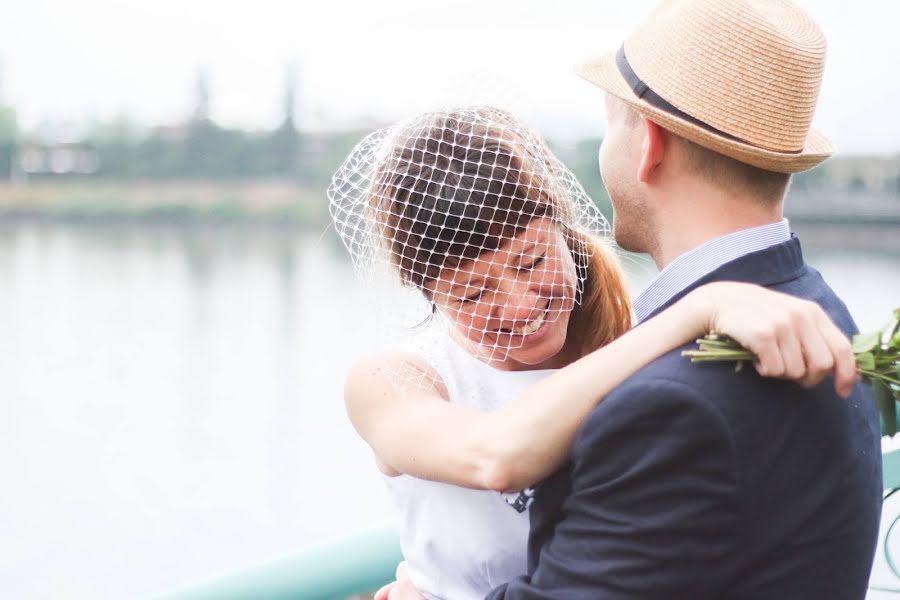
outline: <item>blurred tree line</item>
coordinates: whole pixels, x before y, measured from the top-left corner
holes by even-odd
[[[77,178],[142,179],[146,180],[284,178],[315,185],[328,181],[334,169],[364,133],[360,131],[316,133],[299,131],[296,118],[297,85],[293,70],[289,69],[282,100],[282,115],[279,126],[271,130],[253,131],[224,127],[210,117],[211,95],[209,80],[205,71],[198,72],[195,83],[193,110],[189,118],[176,125],[141,128],[126,116],[95,124],[76,139],[59,140],[20,131],[15,112],[11,107],[0,105],[0,181],[20,179],[39,180]]]
[[[294,116],[295,81],[289,77],[285,95],[285,109],[281,124],[272,131],[253,132],[222,127],[210,118],[211,93],[207,75],[202,70],[196,78],[195,105],[191,118],[184,124],[166,127],[155,127],[142,136],[125,120],[116,121],[99,126],[84,140],[84,149],[96,155],[97,169],[91,174],[100,177],[165,179],[190,178],[214,178],[276,176],[292,176],[298,174],[301,143]]]
[[[19,131],[17,125],[16,112],[10,107],[0,105],[0,179],[6,178],[11,173],[13,163],[17,155],[17,148],[19,137]]]
[[[193,108],[188,119],[179,124],[142,129],[125,117],[99,123],[74,140],[48,139],[23,131],[18,127],[15,110],[0,103],[0,180],[36,180],[73,178],[123,180],[236,179],[275,178],[291,180],[306,186],[319,187],[326,185],[335,169],[367,131],[362,129],[322,132],[301,131],[298,127],[295,110],[298,94],[294,67],[288,66],[282,98],[282,113],[279,125],[272,130],[250,131],[222,126],[211,119],[212,92],[206,70],[198,71],[195,81]],[[900,161],[896,157],[833,159],[821,167],[795,176],[792,185],[794,191],[815,193],[820,190],[869,191],[900,198]],[[586,138],[566,145],[551,145],[566,165],[571,168],[588,193],[606,214],[611,214],[611,207],[597,169],[597,151],[601,142],[600,138]]]

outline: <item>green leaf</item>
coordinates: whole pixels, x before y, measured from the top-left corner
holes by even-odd
[[[858,368],[863,369],[870,371],[875,370],[875,359],[874,355],[870,352],[864,352],[856,355],[856,362]]]
[[[894,335],[890,341],[890,345],[891,347],[896,349],[900,349],[900,332],[899,332]]]
[[[900,318],[895,317],[892,322],[888,324],[885,328],[883,332],[885,337],[886,337],[890,340],[894,336],[900,332]]]
[[[870,352],[880,345],[881,331],[876,331],[864,334],[858,334],[853,337],[852,349],[855,354]]]
[[[875,400],[879,410],[882,420],[885,435],[893,436],[897,431],[897,425],[896,402],[891,391],[885,383],[879,379],[874,379],[872,384]]]

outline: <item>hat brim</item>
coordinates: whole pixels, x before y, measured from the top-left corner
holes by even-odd
[[[700,145],[745,163],[767,170],[785,173],[794,173],[807,170],[819,164],[835,153],[835,148],[832,142],[823,134],[811,128],[801,152],[781,152],[769,150],[724,137],[653,106],[635,95],[619,71],[615,61],[615,53],[610,53],[600,58],[585,62],[576,67],[576,74],[634,107],[647,118],[668,130]]]

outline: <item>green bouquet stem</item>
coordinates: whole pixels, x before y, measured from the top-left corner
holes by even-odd
[[[900,307],[894,311],[893,318],[883,327],[876,331],[854,336],[852,345],[858,373],[865,382],[872,386],[874,396],[882,421],[883,433],[893,436],[898,431],[897,404],[900,400]],[[682,354],[693,362],[736,362],[736,371],[740,371],[746,363],[756,361],[756,356],[731,338],[713,332],[701,339],[696,340],[699,349],[684,351]]]

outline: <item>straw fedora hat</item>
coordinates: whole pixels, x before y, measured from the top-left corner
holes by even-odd
[[[742,162],[768,170],[787,173],[803,171],[817,165],[834,153],[834,145],[822,134],[811,128],[825,62],[826,42],[820,29],[805,12],[787,0],[663,0],[618,51],[577,66],[579,75],[636,108],[645,117],[677,135]]]

